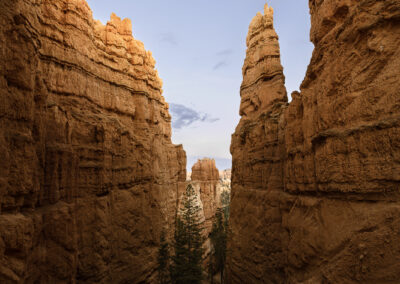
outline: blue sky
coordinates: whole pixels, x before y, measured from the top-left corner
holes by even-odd
[[[215,158],[220,169],[228,168],[231,157],[229,152],[231,136],[240,118],[238,113],[240,101],[239,89],[242,79],[241,70],[245,56],[246,47],[245,43],[249,24],[258,11],[263,11],[265,0],[146,0],[87,0],[93,12],[94,18],[106,23],[113,11],[121,18],[132,19],[134,37],[143,42],[147,50],[151,50],[156,61],[156,66],[163,81],[164,96],[170,104],[170,111],[173,117],[173,143],[184,145],[188,158],[188,168],[190,168],[197,158],[205,157]],[[267,3],[274,8],[275,28],[280,38],[281,53],[288,93],[299,89],[312,53],[313,46],[309,41],[310,22],[308,8],[308,0],[271,0]]]

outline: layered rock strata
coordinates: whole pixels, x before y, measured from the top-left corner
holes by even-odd
[[[191,183],[196,190],[199,194],[202,205],[202,209],[204,217],[204,226],[205,230],[204,232],[207,237],[211,231],[213,219],[215,214],[218,207],[220,207],[220,195],[219,172],[216,167],[215,160],[206,158],[200,160],[192,166]]]
[[[150,283],[154,280],[159,237],[162,229],[172,232],[178,197],[185,185],[186,173],[186,155],[182,148],[171,143],[171,118],[161,90],[162,84],[154,68],[155,62],[150,52],[145,50],[143,44],[132,37],[132,28],[129,19],[122,20],[113,14],[105,26],[92,19],[92,12],[84,0],[31,1],[17,0],[5,0],[0,2],[0,158],[0,283]]]
[[[400,194],[400,119],[400,3],[396,0],[378,1],[360,0],[322,1],[310,0],[311,36],[315,49],[300,92],[292,93],[292,103],[287,104],[277,36],[273,29],[272,9],[265,7],[264,15],[258,14],[251,23],[247,40],[248,49],[243,69],[243,83],[241,89],[241,120],[232,138],[231,151],[233,156],[230,254],[227,267],[230,283],[396,283],[400,277]]]

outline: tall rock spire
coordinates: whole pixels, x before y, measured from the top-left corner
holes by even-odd
[[[283,141],[281,120],[282,114],[287,105],[287,97],[284,82],[283,68],[280,61],[280,52],[278,38],[273,26],[273,9],[265,5],[264,14],[258,13],[250,23],[247,39],[247,48],[246,57],[243,67],[243,82],[241,88],[241,103],[240,110],[241,120],[232,137],[231,150],[233,160],[232,177],[232,208],[230,220],[232,231],[230,243],[231,256],[227,264],[231,283],[260,283],[260,278],[265,279],[268,275],[272,282],[278,283],[281,278],[286,256],[281,249],[281,240],[276,236],[285,235],[280,223],[279,212],[275,209],[279,204],[278,197],[283,188],[283,163],[281,159],[283,155]],[[257,275],[248,275],[247,271],[254,271],[255,263],[262,264],[262,272]],[[265,238],[274,239],[274,247],[265,247]],[[254,249],[261,247],[273,250],[273,254],[262,252]],[[243,255],[251,255],[253,261],[243,261]],[[266,208],[272,208],[267,214],[262,210]],[[266,219],[262,216],[272,216],[276,217]]]
[[[264,16],[259,13],[251,23],[247,40],[247,55],[243,70],[244,77],[241,92],[241,120],[232,139],[231,149],[233,160],[229,252],[227,271],[229,283],[393,283],[400,279],[399,261],[400,257],[400,203],[399,194],[400,174],[400,26],[398,22],[400,14],[399,0],[369,1],[347,0],[330,1],[310,0],[311,28],[311,39],[315,47],[300,93],[293,93],[291,102],[287,106],[282,69],[279,60],[278,37],[273,29],[273,10],[265,6]]]
[[[272,105],[275,101],[286,102],[287,100],[286,90],[284,85],[285,79],[283,73],[283,68],[280,61],[280,52],[278,36],[273,27],[273,9],[266,4],[264,8],[264,16],[259,12],[251,21],[246,42],[247,46],[246,58],[242,69],[243,77],[243,81],[241,87],[241,99],[240,116],[251,116],[259,113]]]

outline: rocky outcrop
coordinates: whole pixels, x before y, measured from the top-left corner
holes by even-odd
[[[219,172],[220,180],[221,192],[226,190],[226,191],[230,192],[231,190],[231,169],[227,169]],[[222,207],[222,204],[221,205]]]
[[[215,160],[206,158],[199,160],[192,167],[191,183],[196,190],[199,193],[202,204],[202,210],[205,218],[204,225],[204,232],[207,237],[211,231],[213,218],[220,203],[220,193],[219,176],[219,172],[216,167]]]
[[[231,180],[231,169],[226,169],[221,171],[220,170],[219,175],[220,179],[225,180]]]
[[[215,159],[205,158],[203,159],[199,159],[192,167],[192,172],[187,172],[187,181],[193,186],[201,204],[199,204],[200,212],[199,212],[201,220],[204,220],[204,235],[207,237],[211,231],[213,219],[218,208],[222,208],[221,195],[224,190],[230,192],[231,184],[231,170],[217,171]]]
[[[278,283],[279,279],[284,279],[283,269],[286,258],[282,242],[285,240],[280,235],[285,233],[281,223],[279,195],[283,190],[283,155],[284,151],[281,118],[283,111],[287,106],[287,100],[283,70],[280,60],[278,37],[273,27],[273,9],[265,5],[264,14],[258,13],[253,19],[250,25],[247,40],[248,47],[243,68],[243,82],[241,88],[241,100],[240,113],[242,117],[232,138],[231,149],[233,160],[230,226],[232,234],[230,245],[232,251],[228,270],[233,283],[254,283],[261,282],[265,279]]]
[[[192,166],[191,180],[194,181],[217,181],[219,178],[219,172],[217,168],[216,169],[216,164],[214,159],[205,158],[200,160]]]
[[[399,261],[400,225],[399,173],[400,133],[400,24],[400,3],[396,0],[378,1],[360,0],[322,1],[310,0],[311,36],[315,49],[300,92],[292,93],[292,103],[287,105],[277,39],[272,22],[272,10],[266,6],[264,15],[258,14],[251,23],[247,41],[248,49],[243,71],[244,78],[241,90],[241,120],[232,138],[231,151],[233,156],[232,185],[230,257],[228,263],[229,280],[234,283],[396,283],[400,277]]]
[[[171,143],[171,120],[167,104],[162,96],[161,82],[154,67],[155,63],[150,52],[145,50],[142,43],[132,37],[132,28],[129,19],[122,20],[113,14],[106,26],[92,19],[92,13],[84,0],[31,1],[5,0],[0,2],[0,156],[2,160],[0,164],[0,283],[150,283],[154,280],[159,237],[162,229],[172,232],[179,191],[184,190],[186,175],[186,155],[182,148]]]

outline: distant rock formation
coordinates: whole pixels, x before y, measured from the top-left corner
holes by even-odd
[[[198,160],[198,162],[194,164],[192,168],[191,179],[193,181],[218,181],[219,177],[219,172],[217,168],[216,169],[216,164],[214,159],[204,158],[205,159]]]
[[[203,233],[206,238],[205,247],[205,264],[208,260],[207,256],[210,252],[211,245],[208,237],[212,229],[213,220],[218,208],[222,208],[221,195],[224,190],[230,190],[230,179],[227,181],[227,172],[221,179],[220,173],[216,167],[215,159],[205,158],[203,159],[199,159],[192,167],[192,173],[190,182],[194,188],[201,202],[198,206],[200,209],[199,216],[203,223],[204,230]]]
[[[243,83],[241,89],[241,120],[232,139],[231,150],[233,157],[232,180],[232,197],[230,223],[232,234],[229,242],[228,279],[231,283],[394,283],[400,279],[400,201],[399,197],[400,171],[400,38],[400,4],[399,0],[373,1],[358,1],[354,0],[324,1],[309,0],[312,24],[311,36],[315,49],[300,91],[292,94],[292,101],[288,105],[280,60],[278,38],[273,28],[273,10],[266,5],[264,15],[258,14],[251,23],[247,40],[248,49],[243,69]]]
[[[177,206],[177,198],[185,187],[186,171],[186,155],[182,147],[171,144],[171,118],[161,90],[162,83],[154,67],[155,62],[150,52],[145,50],[143,44],[132,37],[132,26],[128,19],[122,20],[113,14],[105,26],[92,19],[92,13],[85,0],[24,1],[20,0],[3,0],[0,4],[0,158],[0,283],[154,283],[158,244],[162,228],[172,235]]]
[[[187,172],[187,182],[190,182],[194,187],[201,201],[201,209],[204,216],[206,231],[206,236],[211,231],[212,223],[212,219],[215,214],[217,209],[222,207],[221,200],[221,195],[224,190],[230,192],[231,182],[231,169],[220,171],[216,168],[215,159],[205,158],[203,159],[199,159],[192,167],[192,172]]]
[[[192,166],[191,184],[198,190],[203,205],[203,209],[205,221],[204,225],[205,229],[206,235],[211,231],[212,224],[212,220],[214,216],[219,205],[220,195],[219,176],[219,172],[216,166],[214,159],[205,158],[200,160]]]
[[[220,180],[221,192],[225,190],[227,190],[229,193],[231,190],[231,169],[227,169],[219,172]]]
[[[231,180],[231,169],[224,169],[226,170],[219,171],[219,176],[221,180]]]

